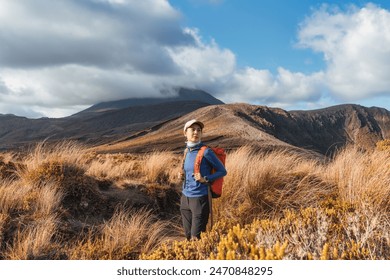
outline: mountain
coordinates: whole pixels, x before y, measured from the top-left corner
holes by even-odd
[[[0,150],[4,150],[13,149],[24,146],[28,146],[29,144],[44,140],[46,137],[50,137],[55,132],[64,130],[62,126],[67,122],[61,119],[49,119],[45,118],[37,119],[28,119],[28,118],[11,115],[0,115]]]
[[[329,155],[337,149],[351,143],[367,148],[375,147],[375,143],[390,136],[390,112],[384,109],[375,107],[369,108],[357,105],[346,104],[312,111],[287,111],[277,108],[244,104],[227,104],[203,107],[177,119],[167,122],[145,134],[99,147],[100,151],[117,151],[122,150],[138,152],[144,152],[152,145],[155,149],[182,150],[184,146],[184,139],[182,128],[186,121],[193,118],[197,118],[205,123],[204,136],[204,141],[212,145],[218,145],[230,149],[245,145],[256,146],[263,149],[271,149],[276,147],[302,149],[325,155]]]
[[[94,114],[131,107],[156,105],[166,103],[179,102],[183,102],[196,101],[212,105],[225,104],[220,100],[215,98],[207,92],[200,90],[184,88],[178,88],[177,91],[177,95],[165,94],[166,96],[161,97],[139,98],[132,98],[106,102],[99,103],[88,108],[72,116],[79,116],[92,115]]]
[[[333,151],[350,143],[366,148],[373,148],[378,141],[390,137],[390,112],[383,108],[373,107],[369,108],[352,104],[346,104],[316,110],[300,111],[288,111],[278,108],[246,104],[225,104],[204,91],[185,89],[179,89],[177,97],[157,98],[139,98],[100,103],[70,117],[55,119],[43,118],[34,120],[12,115],[0,115],[0,150],[23,148],[40,141],[76,140],[86,144],[101,152],[147,152],[151,150],[165,150],[182,151],[185,141],[182,129],[185,122],[195,117],[205,123],[204,139],[206,143],[232,149],[245,145],[255,146],[263,150],[279,148],[296,149],[322,155],[331,155]]]
[[[77,140],[92,145],[96,145],[113,141],[147,130],[166,121],[179,117],[202,107],[217,104],[222,104],[224,103],[204,91],[187,89],[179,89],[177,97],[157,98],[137,98],[101,103],[95,105],[79,113],[68,117],[53,119],[49,118],[33,119],[11,115],[0,115],[0,150],[17,149],[22,149],[31,144],[47,139],[47,141],[54,141],[68,139]]]

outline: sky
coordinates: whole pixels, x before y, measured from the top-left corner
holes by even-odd
[[[13,114],[30,118],[49,117],[57,118],[71,115],[99,102],[136,97],[174,96],[178,87],[201,89],[227,103],[241,102],[291,110],[309,110],[349,103],[390,109],[390,1],[371,1],[260,0],[26,0],[0,0],[0,114]]]

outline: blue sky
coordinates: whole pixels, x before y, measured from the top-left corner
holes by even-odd
[[[203,89],[227,103],[242,102],[292,110],[297,109],[310,110],[339,104],[352,103],[367,106],[377,106],[390,109],[390,1],[372,1],[256,0],[94,0],[0,0],[0,113],[10,113],[30,117],[63,117],[74,113],[99,102],[133,97],[160,96],[161,91],[175,93],[175,88],[179,86]]]
[[[380,7],[389,9],[390,1],[328,1],[306,0],[259,0],[255,1],[221,0],[173,0],[169,2],[183,14],[182,26],[189,26],[199,29],[204,40],[214,40],[222,47],[230,49],[236,54],[238,65],[242,67],[250,66],[257,68],[266,68],[274,72],[281,66],[294,71],[309,73],[323,69],[325,66],[322,53],[316,53],[311,50],[299,48],[297,34],[301,23],[315,11],[321,9],[325,4],[331,8],[345,10],[352,5],[363,7],[370,3],[374,3]]]
[[[310,0],[292,1],[269,0],[251,1],[217,1],[174,0],[170,1],[183,15],[183,26],[190,26],[199,29],[204,40],[214,40],[222,47],[228,48],[236,54],[239,67],[249,66],[269,69],[274,72],[281,65],[295,71],[310,71],[321,69],[323,65],[321,55],[300,50],[295,47],[298,25],[310,14],[310,10],[319,6],[324,2]],[[308,64],[309,60],[314,62]]]

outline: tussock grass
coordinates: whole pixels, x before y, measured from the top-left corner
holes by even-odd
[[[178,165],[173,162],[178,158],[169,152],[162,152],[154,152],[146,156],[144,162],[142,166],[142,171],[145,175],[148,182],[161,182],[159,183],[167,182],[176,176],[177,178],[177,172],[175,175],[175,168]]]
[[[364,207],[367,204],[378,208],[378,210],[390,211],[390,154],[386,151],[376,150],[368,152],[355,147],[349,147],[340,151],[331,163],[326,166],[323,170],[323,176],[328,180],[335,183],[338,189],[338,193],[342,200]]]
[[[92,161],[87,171],[87,174],[94,177],[101,178],[109,180],[122,180],[127,178],[131,178],[140,176],[141,168],[139,160],[136,156],[120,154],[111,155],[107,154],[99,155],[96,160]]]
[[[0,213],[7,215],[12,211],[22,210],[26,207],[28,207],[28,194],[31,190],[31,186],[21,187],[19,182],[9,181],[2,181],[0,189]]]
[[[5,214],[12,214],[13,212],[28,211],[33,212],[39,216],[49,216],[57,211],[60,206],[63,196],[63,194],[55,184],[49,182],[41,187],[38,187],[34,185],[22,185],[17,182],[5,182],[0,189],[0,213]]]
[[[36,196],[36,200],[34,204],[36,214],[43,217],[48,216],[55,215],[57,211],[61,208],[61,204],[63,200],[64,196],[64,192],[58,186],[58,185],[52,182],[49,182],[37,189]]]
[[[119,210],[114,214],[112,218],[103,225],[100,232],[92,234],[87,240],[82,242],[72,249],[71,258],[76,259],[137,259],[140,254],[150,253],[154,249],[167,238],[172,230],[172,225],[166,222],[158,221],[154,215],[150,211],[142,210],[132,213],[125,210]]]
[[[18,170],[18,174],[21,181],[26,184],[43,184],[48,181],[53,181],[59,183],[69,182],[70,178],[74,179],[85,173],[84,154],[83,147],[73,142],[61,142],[54,145],[49,145],[44,142],[37,145],[26,157],[23,162],[23,166]]]
[[[250,147],[243,147],[229,154],[228,153],[226,166],[229,174],[225,177],[223,193],[222,197],[215,202],[215,212],[218,217],[226,217],[238,221],[244,221],[248,222],[259,216],[268,217],[275,215],[282,210],[288,208],[296,208],[303,207],[315,204],[320,200],[330,195],[333,190],[331,184],[323,180],[320,175],[321,163],[290,152],[285,150],[262,154],[255,153]]]
[[[73,141],[54,144],[42,143],[26,155],[4,154],[0,158],[0,259],[229,259],[390,259],[390,223],[389,219],[390,203],[390,153],[383,143],[376,150],[367,151],[351,146],[339,151],[335,156],[324,161],[288,150],[279,150],[263,152],[244,147],[229,152],[226,161],[228,174],[225,178],[222,197],[213,201],[213,208],[215,225],[197,241],[184,241],[178,206],[181,183],[178,178],[182,156],[166,151],[157,151],[143,155],[119,154],[95,154]]]
[[[140,253],[147,252],[155,247],[167,237],[180,236],[180,230],[177,225],[167,220],[161,221],[152,212],[153,208],[168,204],[157,191],[155,199],[146,197],[154,192],[135,191],[139,197],[128,197],[127,200],[135,199],[134,203],[126,203],[126,197],[121,198],[121,190],[127,196],[126,188],[115,188],[115,184],[120,181],[133,180],[144,182],[142,188],[148,188],[148,182],[156,189],[156,183],[162,182],[161,191],[168,191],[170,171],[164,170],[153,162],[160,157],[156,153],[143,157],[128,155],[100,155],[92,154],[79,144],[72,142],[63,142],[55,144],[41,143],[28,153],[21,157],[6,155],[0,157],[2,175],[0,183],[0,239],[2,243],[0,250],[0,259],[74,258],[79,259],[136,259]],[[133,207],[140,203],[148,203],[155,200],[148,210],[138,211],[129,207]],[[102,183],[107,187],[107,181],[112,183],[112,195],[101,192],[100,187]],[[166,164],[175,157],[171,154],[159,158]],[[123,209],[114,213],[114,207]]]
[[[44,142],[37,144],[24,160],[27,169],[35,169],[39,167],[43,162],[66,162],[75,164],[80,165],[84,162],[85,158],[85,152],[82,151],[86,148],[76,142],[68,141],[64,141],[55,144],[51,144]]]
[[[390,259],[389,193],[390,161],[388,150],[381,149],[365,151],[353,146],[348,146],[326,162],[313,159],[288,151],[275,151],[264,154],[256,153],[248,147],[243,147],[228,154],[226,163],[228,174],[225,178],[224,188],[222,197],[214,201],[213,207],[217,222],[211,230],[202,235],[200,240],[166,243],[149,255],[143,255],[142,259]]]
[[[18,166],[19,165],[15,164],[15,154],[11,153],[5,153],[0,155],[0,179],[14,178],[18,176],[17,175]]]
[[[13,242],[11,246],[8,246],[4,253],[4,258],[11,260],[18,260],[37,259],[41,258],[43,259],[47,259],[51,257],[51,247],[56,243],[52,241],[55,233],[58,222],[55,215],[51,215],[49,216],[45,216],[44,218],[36,219],[26,226],[23,230],[19,231],[15,234]]]

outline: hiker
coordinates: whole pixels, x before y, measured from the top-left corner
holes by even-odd
[[[203,123],[197,120],[193,119],[184,124],[184,135],[186,138],[186,150],[183,165],[183,171],[178,175],[184,180],[181,199],[180,208],[184,230],[187,240],[194,238],[200,239],[200,233],[206,231],[206,227],[208,222],[210,210],[209,195],[209,183],[218,178],[225,176],[227,172],[224,166],[211,149],[207,148],[204,153],[200,166],[200,173],[194,174],[194,166],[197,153],[204,144],[202,142],[202,131],[204,127]],[[216,170],[212,175],[211,171],[212,169]]]

